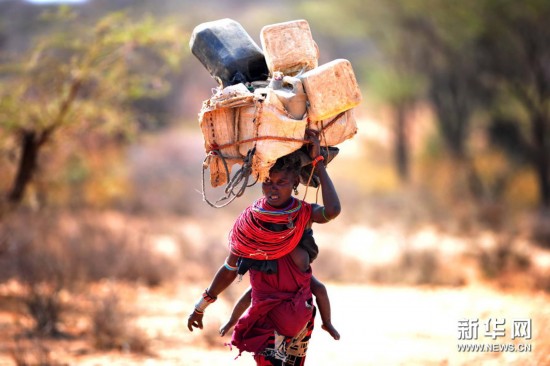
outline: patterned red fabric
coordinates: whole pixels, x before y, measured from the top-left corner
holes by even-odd
[[[277,344],[276,339],[277,334],[273,334],[269,339],[266,348],[260,353],[253,355],[257,366],[305,366],[306,354],[314,327],[315,309],[312,315],[303,332],[302,332],[295,338],[285,337],[282,344]]]

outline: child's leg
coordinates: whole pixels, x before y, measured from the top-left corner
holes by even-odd
[[[331,319],[331,311],[330,302],[327,291],[325,285],[312,276],[311,283],[311,291],[315,297],[316,301],[323,324],[322,323],[322,328],[326,331],[336,340],[340,339],[340,335],[337,331],[332,324]]]
[[[238,320],[250,305],[251,303],[251,288],[249,287],[245,293],[239,299],[235,305],[232,312],[230,318],[227,323],[220,328],[220,335],[223,336],[236,324]]]

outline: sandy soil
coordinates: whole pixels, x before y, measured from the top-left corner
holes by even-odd
[[[333,322],[341,334],[341,340],[335,341],[317,325],[313,336],[308,355],[310,365],[540,365],[550,364],[550,296],[540,293],[503,293],[487,287],[437,288],[424,288],[354,285],[343,285],[327,283],[333,309]],[[209,307],[204,330],[191,333],[186,328],[186,318],[195,298],[204,286],[195,284],[181,285],[175,288],[151,290],[143,287],[126,290],[133,292],[126,305],[134,308],[137,315],[137,325],[147,333],[154,355],[149,356],[128,354],[121,352],[100,353],[92,349],[83,336],[70,340],[45,341],[52,359],[68,365],[253,365],[250,354],[244,354],[235,360],[238,351],[223,345],[229,339],[217,336],[217,329],[229,313],[231,304],[222,300]],[[483,329],[479,329],[478,343],[495,344],[531,344],[531,352],[524,353],[514,352],[461,353],[457,351],[458,339],[458,319],[471,319],[478,318],[481,324],[491,318],[506,318],[508,327],[506,335],[495,340],[484,336]],[[16,365],[8,351],[13,320],[9,313],[0,313],[0,331],[3,335],[0,350],[0,365]],[[511,339],[509,326],[515,318],[532,318],[532,340]],[[238,287],[246,288],[244,281]]]

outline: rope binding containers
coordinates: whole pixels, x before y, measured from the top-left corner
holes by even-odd
[[[270,169],[278,158],[298,150],[304,150],[306,141],[304,137],[306,128],[319,130],[326,165],[336,156],[339,149],[335,146],[357,134],[357,126],[353,109],[361,103],[362,96],[350,62],[345,59],[337,59],[322,65],[318,66],[319,50],[312,36],[308,22],[303,19],[268,25],[262,27],[260,36],[262,48],[258,46],[242,26],[232,19],[226,18],[200,24],[193,30],[189,44],[192,52],[219,84],[210,99],[203,101],[198,120],[203,135],[206,156],[203,163],[202,186],[204,200],[213,207],[224,207],[243,194],[247,187],[268,177]],[[212,203],[206,196],[205,170],[210,170],[210,185],[214,188],[225,185],[224,196]],[[317,179],[304,179],[311,171],[311,159],[304,153],[301,183],[317,187]],[[240,166],[236,172],[232,172],[234,166]],[[248,184],[251,176],[255,183]]]

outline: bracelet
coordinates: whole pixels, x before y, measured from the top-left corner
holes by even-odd
[[[224,266],[227,270],[232,271],[232,272],[237,271],[238,267],[236,266],[231,266],[227,261],[227,260],[226,258],[224,265]]]
[[[203,314],[206,308],[211,304],[217,300],[217,297],[211,296],[208,292],[206,288],[201,298],[195,305],[195,311],[199,314]]]
[[[204,298],[201,298],[195,305],[195,312],[197,312],[199,314],[203,314],[205,310],[211,303],[204,300]]]
[[[320,161],[324,161],[324,157],[322,155],[318,155],[312,162],[313,167],[317,167],[316,166]]]
[[[212,296],[208,293],[208,289],[205,289],[202,295],[203,298],[206,302],[211,303],[215,302],[217,299],[217,297],[213,296]]]
[[[323,217],[326,221],[327,222],[331,220],[332,219],[327,218],[325,214],[325,208],[324,205],[321,212]]]

